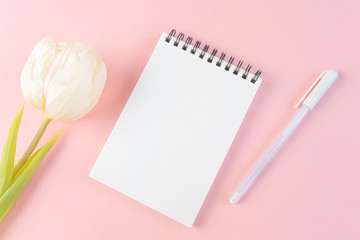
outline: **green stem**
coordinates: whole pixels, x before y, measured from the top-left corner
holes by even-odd
[[[29,158],[30,156],[33,152],[40,140],[47,127],[51,121],[53,119],[51,119],[46,116],[45,117],[41,125],[31,143],[24,154],[16,164],[14,168],[14,177],[17,173],[26,162]]]

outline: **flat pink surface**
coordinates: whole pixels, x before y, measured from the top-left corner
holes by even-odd
[[[8,240],[33,239],[208,239],[360,239],[360,148],[359,144],[360,130],[360,62],[359,1],[308,0],[300,1],[277,0],[273,1],[187,1],[149,1],[143,0],[121,1],[76,1],[72,0],[52,1],[32,1],[0,0],[0,143],[1,149],[12,119],[24,101],[20,88],[20,73],[33,47],[44,36],[51,35],[58,41],[86,41],[103,56],[108,72],[108,78],[102,97],[92,112],[82,119],[72,122],[52,122],[41,143],[49,139],[63,127],[64,134],[49,154],[13,208],[0,225],[0,238]],[[231,55],[253,64],[254,70],[261,68],[264,81],[245,119],[203,206],[193,228],[189,229],[105,186],[88,177],[90,171],[163,31],[168,32],[173,28],[198,39]],[[338,70],[339,78],[305,120],[239,204],[231,205],[228,199],[247,172],[295,112],[294,106],[320,72],[326,69]],[[27,104],[20,130],[17,158],[23,152],[42,121],[42,114]]]

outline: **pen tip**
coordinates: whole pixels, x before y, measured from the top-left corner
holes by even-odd
[[[238,202],[236,201],[232,198],[230,198],[229,201],[231,204],[236,204]]]

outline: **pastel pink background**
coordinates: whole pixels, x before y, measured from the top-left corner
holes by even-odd
[[[77,1],[71,0],[39,1],[0,0],[0,145],[2,149],[10,123],[23,102],[19,79],[23,67],[34,45],[44,36],[51,35],[58,41],[86,41],[103,56],[108,72],[107,83],[98,105],[84,118],[74,122],[53,122],[42,139],[42,144],[64,127],[64,134],[48,155],[15,205],[0,225],[0,238],[8,240],[33,239],[226,239],[360,239],[360,148],[359,144],[360,130],[360,62],[359,1],[310,0],[298,1],[277,0],[273,1],[247,1],[243,0],[225,1],[170,1],[166,0],[156,1],[137,0],[127,1]],[[208,44],[254,65],[254,70],[261,68],[264,81],[243,123],[192,229],[183,226],[88,177],[89,173],[153,50],[162,31],[169,32],[173,27]],[[294,106],[320,72],[326,69],[337,69],[340,77],[334,84],[239,204],[231,205],[228,199],[243,177],[295,112]],[[27,104],[20,130],[17,158],[25,150],[42,120],[42,114]]]

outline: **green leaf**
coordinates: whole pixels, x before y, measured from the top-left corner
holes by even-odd
[[[29,164],[38,153],[42,148],[41,148],[35,152],[25,163],[14,176],[11,183],[13,183],[15,180],[24,170]]]
[[[8,188],[10,186],[13,175],[15,156],[17,138],[20,124],[24,108],[24,104],[22,107],[15,117],[10,127],[5,144],[0,165],[0,196],[4,195],[3,194]]]
[[[60,131],[57,135],[41,148],[38,152],[34,153],[26,167],[23,168],[21,172],[14,180],[14,181],[6,191],[0,198],[0,223],[4,217],[14,204],[28,183],[42,161],[45,156],[61,135],[62,131]]]

